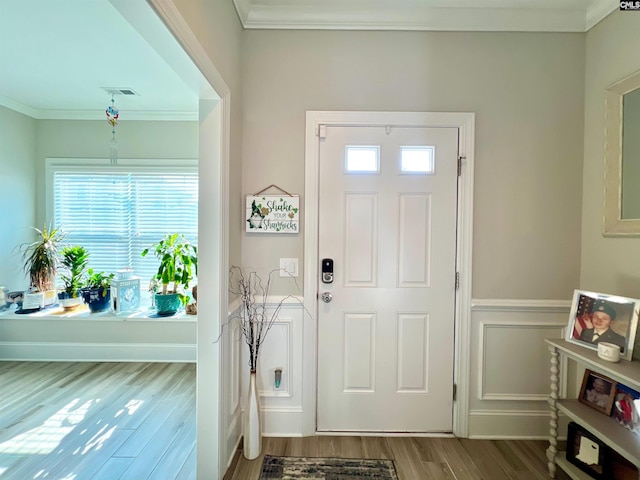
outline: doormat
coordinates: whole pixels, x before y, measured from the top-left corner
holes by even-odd
[[[265,455],[259,480],[295,480],[302,479],[325,480],[398,480],[393,460],[373,459],[312,458],[308,457],[279,457]]]

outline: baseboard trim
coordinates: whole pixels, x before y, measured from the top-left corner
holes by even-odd
[[[92,343],[0,342],[0,360],[5,361],[80,361],[113,362],[177,362],[196,363],[196,345],[184,344],[121,343]]]
[[[234,452],[230,459],[228,463],[227,468],[223,477],[223,480],[231,480],[232,477],[238,463],[243,452],[243,446],[242,442],[244,437],[239,437],[235,445],[233,452]]]
[[[263,426],[263,435],[273,437],[291,437],[302,436],[302,428],[304,412],[300,407],[294,408],[262,408]]]

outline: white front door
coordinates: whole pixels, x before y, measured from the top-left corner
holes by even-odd
[[[458,128],[352,126],[326,126],[320,139],[319,168],[318,258],[333,260],[333,283],[319,282],[317,431],[451,432],[453,409],[455,272],[456,258]],[[328,303],[322,300],[324,293],[332,297]]]

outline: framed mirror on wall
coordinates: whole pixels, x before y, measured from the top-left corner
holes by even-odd
[[[631,235],[640,236],[640,70],[608,87],[605,92],[606,110],[605,158],[604,235],[609,236]]]

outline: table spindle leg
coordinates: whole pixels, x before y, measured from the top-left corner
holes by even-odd
[[[556,470],[555,458],[558,452],[558,418],[559,418],[557,405],[559,386],[559,353],[555,347],[551,346],[549,348],[551,355],[551,391],[549,399],[550,409],[550,431],[549,446],[547,450],[548,466],[549,474],[551,478],[555,478]]]

